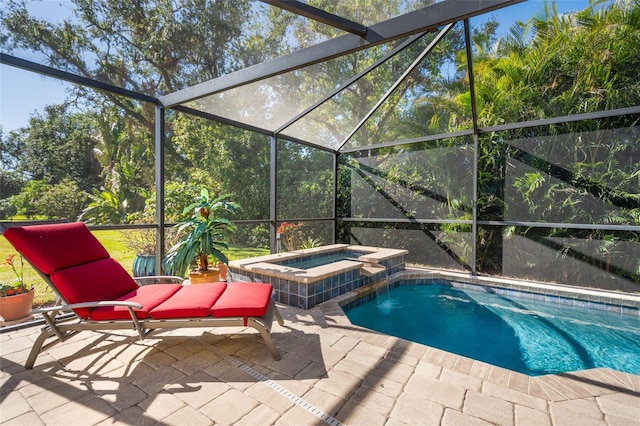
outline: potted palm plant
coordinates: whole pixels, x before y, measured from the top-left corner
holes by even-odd
[[[228,250],[227,239],[236,229],[235,225],[226,218],[217,216],[218,212],[225,210],[231,212],[235,211],[241,207],[236,203],[229,201],[230,194],[222,195],[215,198],[210,197],[209,191],[205,188],[191,205],[185,207],[183,214],[190,214],[189,218],[176,224],[177,234],[182,236],[178,242],[170,248],[163,261],[164,270],[171,270],[175,275],[184,276],[188,267],[195,266],[189,275],[191,283],[218,281],[219,269],[214,266],[216,261],[228,264],[228,259],[222,250]]]

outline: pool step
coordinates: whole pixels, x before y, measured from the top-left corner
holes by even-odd
[[[386,267],[378,264],[372,265],[374,264],[365,264],[361,269],[361,275],[366,276],[372,276],[385,271]]]

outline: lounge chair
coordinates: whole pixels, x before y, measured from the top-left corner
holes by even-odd
[[[271,337],[270,332],[274,316],[282,326],[282,319],[271,296],[272,285],[261,283],[222,282],[193,285],[182,285],[182,279],[177,277],[154,277],[158,284],[140,286],[118,262],[111,258],[107,251],[82,222],[10,227],[4,231],[4,236],[50,285],[61,301],[61,305],[33,311],[42,314],[46,324],[33,346],[25,365],[26,369],[31,369],[46,340],[51,337],[58,338],[46,345],[44,349],[83,330],[111,330],[136,329],[141,339],[156,330],[192,327],[251,327],[258,330],[274,359],[281,359]],[[76,315],[60,315],[64,311],[71,311]]]

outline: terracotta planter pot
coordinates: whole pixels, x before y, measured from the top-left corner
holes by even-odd
[[[216,266],[220,270],[219,275],[219,280],[222,281],[227,281],[228,273],[228,267],[225,263],[221,262],[218,262]]]
[[[220,281],[219,274],[220,276],[220,270],[217,268],[210,268],[206,271],[190,271],[189,276],[190,283],[192,284],[211,283]]]
[[[0,316],[4,322],[14,321],[28,316],[32,309],[35,290],[33,289],[26,293],[9,296],[0,297]]]

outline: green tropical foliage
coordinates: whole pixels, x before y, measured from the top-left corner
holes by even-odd
[[[529,22],[515,24],[505,36],[497,36],[497,22],[490,21],[473,31],[474,53],[473,67],[479,125],[484,127],[640,105],[640,85],[631,77],[638,66],[639,2],[594,2],[586,9],[575,14],[559,15],[551,4]],[[479,138],[478,165],[478,215],[482,222],[516,221],[560,223],[638,225],[638,208],[638,115],[621,118],[589,120],[484,134]],[[392,224],[395,218],[443,220],[470,219],[472,188],[472,143],[454,138],[447,153],[445,140],[365,151],[344,159],[340,181],[347,191],[340,191],[341,216],[387,218],[389,222],[374,229],[359,222],[347,236],[353,238],[358,232],[381,245],[397,244],[412,248],[410,257],[424,259],[441,266],[469,268],[470,241],[463,236],[470,231],[468,225],[415,226]],[[638,262],[635,257],[623,255],[640,239],[639,233],[596,230],[574,230],[549,226],[521,228],[481,225],[478,230],[477,265],[479,272],[514,275],[562,282],[577,281],[581,284],[608,280],[614,275],[638,284]],[[406,137],[470,129],[470,93],[464,71],[449,81],[450,74],[436,73],[427,102],[413,103],[400,118],[410,131]],[[552,266],[555,260],[536,257],[523,238],[565,260],[561,267]],[[466,58],[462,52],[457,54],[458,70],[465,71]],[[449,114],[443,116],[436,113],[439,104]],[[571,262],[594,267],[574,269]]]
[[[640,106],[640,4],[637,0],[593,1],[585,9],[560,15],[554,2],[543,3],[539,15],[504,29],[493,18],[479,24],[471,19],[472,69],[468,68],[463,23],[456,24],[374,112],[372,107],[437,35],[431,32],[290,127],[278,142],[278,219],[333,218],[333,154],[285,140],[294,134],[333,147],[362,148],[339,156],[337,216],[364,221],[344,223],[337,229],[341,241],[410,248],[412,262],[428,265],[559,281],[609,281],[640,282],[639,232],[626,229],[640,224],[640,114],[578,120],[506,130],[495,126]],[[74,0],[75,16],[53,23],[30,14],[27,1],[8,0],[0,11],[0,47],[3,52],[36,51],[50,66],[157,97],[335,36],[336,29],[245,1],[158,0],[138,3],[115,0]],[[65,217],[95,224],[146,223],[155,216],[154,105],[108,92],[97,92],[79,86],[71,88],[67,101],[33,115],[28,127],[0,135],[0,217]],[[209,224],[196,214],[183,223],[193,234],[183,260],[187,266],[200,250],[223,256],[230,222],[237,219],[267,220],[270,215],[270,137],[174,111],[166,115],[165,221],[183,222],[182,211],[198,194],[197,188],[210,188],[207,204],[227,201],[212,194],[233,194],[242,211],[229,211],[226,221]],[[264,121],[277,120],[279,112],[299,111],[336,89],[337,85],[367,68],[405,40],[395,41],[251,85],[243,98],[233,91],[221,95],[235,100],[236,113]],[[404,1],[375,2],[362,0],[330,4],[354,20],[365,19],[365,10],[382,16],[396,16],[406,5]],[[267,226],[239,226],[233,237],[235,243],[268,247]],[[304,221],[308,246],[332,239],[332,229],[322,222]],[[585,224],[626,226],[625,230],[583,229]],[[476,242],[471,239],[471,223],[475,211],[479,222]],[[370,112],[370,118],[346,141],[357,124]],[[202,235],[213,235],[202,248]],[[395,142],[370,150],[368,145]],[[477,126],[484,130],[473,136],[468,135]],[[469,73],[474,75],[472,98]],[[581,225],[576,230],[560,224]],[[315,2],[321,8],[331,0]],[[270,107],[259,108],[265,98]]]

